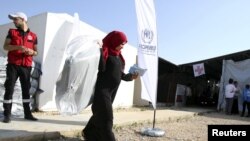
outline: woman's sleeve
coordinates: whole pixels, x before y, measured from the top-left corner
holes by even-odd
[[[132,81],[133,79],[132,78],[132,74],[131,73],[125,74],[123,71],[122,73],[122,80],[127,81]]]

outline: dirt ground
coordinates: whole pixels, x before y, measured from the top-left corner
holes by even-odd
[[[145,135],[142,134],[142,130],[146,128],[152,128],[154,124],[150,123],[136,123],[136,122],[130,125],[124,126],[115,126],[114,129],[114,133],[116,137],[117,141],[207,141],[208,124],[209,125],[216,125],[220,124],[231,125],[241,124],[245,125],[246,124],[250,125],[250,118],[248,117],[241,117],[238,115],[226,115],[222,112],[213,112],[200,115],[198,115],[190,118],[182,119],[177,119],[174,121],[162,121],[158,124],[156,120],[155,128],[166,132],[165,133],[164,135],[160,137],[152,137]],[[52,141],[84,141],[83,138],[79,136],[80,137],[68,138],[62,137],[61,139],[55,140],[49,140]]]

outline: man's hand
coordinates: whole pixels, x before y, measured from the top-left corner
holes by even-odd
[[[31,49],[27,48],[25,48],[23,52],[27,55],[35,55],[35,51]]]
[[[20,46],[19,50],[20,50],[24,53],[28,52],[27,51],[27,48],[24,46]]]

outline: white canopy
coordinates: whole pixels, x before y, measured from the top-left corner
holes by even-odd
[[[218,103],[217,109],[219,110],[224,109],[225,103],[225,98],[224,96],[226,83],[227,85],[230,77],[231,78],[239,82],[238,83],[238,84],[241,90],[241,94],[242,94],[243,90],[244,89],[246,84],[250,84],[250,74],[249,76],[250,68],[250,59],[246,59],[246,60],[235,62],[231,60],[223,60],[223,65],[222,74],[220,82],[220,89]],[[238,98],[238,103],[239,111],[242,111],[242,99],[241,95]]]

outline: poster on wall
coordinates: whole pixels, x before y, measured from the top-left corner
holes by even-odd
[[[180,107],[185,106],[186,99],[185,96],[185,92],[186,86],[185,85],[177,84],[176,92],[175,99],[175,105],[176,107]]]

